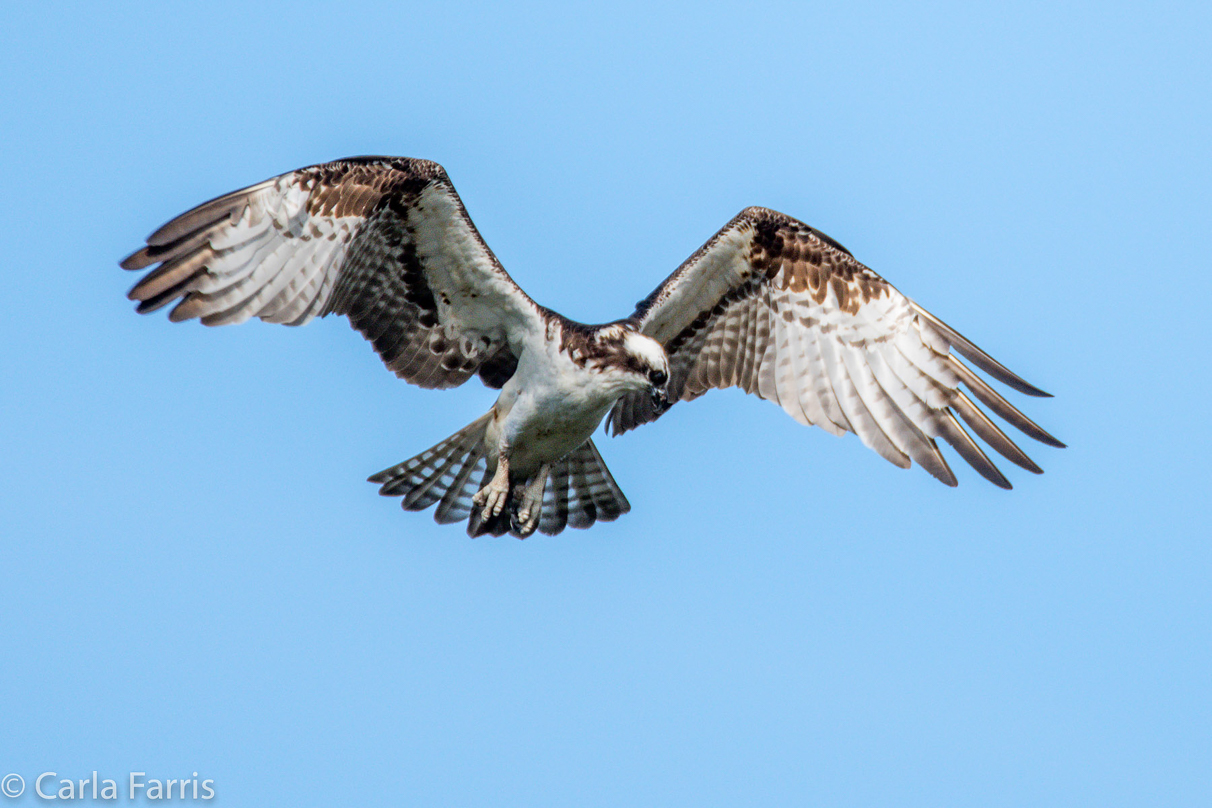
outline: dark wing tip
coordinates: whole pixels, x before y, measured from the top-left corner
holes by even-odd
[[[1011,371],[950,326],[911,300],[910,304],[915,312],[935,329],[958,353],[994,378],[1024,394],[1039,397],[1051,398],[1050,394],[1029,383]]]
[[[142,269],[156,262],[157,259],[153,258],[149,255],[150,248],[146,246],[128,255],[119,262],[119,266],[125,270],[137,270]]]
[[[940,436],[956,450],[958,454],[984,478],[996,486],[1005,490],[1014,488],[1010,482],[959,423],[954,412],[949,409],[942,411],[943,417],[939,420]]]
[[[1054,395],[1036,387],[1016,376],[1016,383],[1006,382],[1018,391],[1031,396],[1041,398],[1053,398]]]

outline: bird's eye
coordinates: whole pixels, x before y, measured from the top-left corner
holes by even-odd
[[[668,379],[667,374],[661,370],[655,370],[650,373],[650,379],[653,384],[658,385],[662,385],[666,383]]]

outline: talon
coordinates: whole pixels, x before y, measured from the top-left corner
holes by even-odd
[[[508,456],[502,453],[499,459],[497,468],[491,481],[473,497],[473,505],[482,506],[481,518],[485,520],[498,516],[503,510],[509,494],[509,475]]]
[[[527,538],[535,532],[539,521],[538,514],[522,513],[518,513],[512,524],[512,529],[517,537],[521,539]]]
[[[521,493],[516,522],[514,526],[520,537],[530,536],[536,529],[541,516],[544,490],[546,482],[550,469],[549,465],[544,465]]]
[[[498,516],[503,510],[508,497],[508,489],[491,483],[473,497],[473,503],[478,506],[482,506],[481,517],[486,520]]]

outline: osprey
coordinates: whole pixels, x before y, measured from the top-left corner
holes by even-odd
[[[204,203],[161,226],[120,266],[135,271],[159,263],[128,292],[142,314],[175,302],[169,320],[200,318],[206,326],[239,323],[253,317],[294,326],[331,313],[346,315],[396,375],[423,388],[453,388],[475,375],[501,393],[490,411],[436,446],[368,478],[409,510],[434,509],[437,523],[467,522],[468,535],[553,533],[615,519],[631,509],[590,437],[604,417],[615,435],[658,418],[675,402],[697,398],[709,389],[735,386],[780,405],[795,420],[840,435],[850,431],[890,462],[907,469],[914,460],[949,487],[958,483],[935,441],[940,437],[990,482],[1008,490],[1010,484],[959,421],[1011,462],[1037,474],[1042,472],[967,395],[1028,435],[1048,445],[1063,447],[951,353],[952,349],[990,376],[1027,395],[1046,396],[905,296],[822,232],[775,211],[753,206],[741,211],[622,320],[603,325],[582,325],[534,302],[508,275],[477,231],[442,166],[430,161],[391,157],[358,157],[302,168]]]

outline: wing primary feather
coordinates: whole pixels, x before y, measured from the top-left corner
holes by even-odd
[[[954,329],[915,303],[910,302],[915,312],[941,333],[946,340],[962,355],[978,367],[1000,381],[1025,394],[1040,397],[1051,397],[1050,394],[1030,384],[998,362]]]
[[[136,308],[136,314],[148,314],[158,310],[172,302],[187,292],[188,280],[187,280],[152,297],[140,301]]]
[[[188,254],[207,244],[211,236],[211,230],[207,229],[190,235],[183,239],[161,247],[146,246],[123,259],[120,265],[123,269],[132,270],[141,269],[158,262],[167,262]]]
[[[158,262],[160,259],[152,256],[150,247],[145,246],[123,258],[118,262],[121,269],[133,271],[144,268]]]
[[[248,197],[277,181],[275,177],[252,186],[225,194],[195,207],[164,224],[149,236],[146,241],[152,247],[162,247],[186,237],[199,230],[212,226],[245,204]]]
[[[941,436],[981,475],[998,487],[1007,490],[1012,489],[1012,485],[991,461],[979,446],[963,428],[949,409],[940,413],[939,423]]]
[[[870,367],[875,383],[894,405],[891,409],[911,433],[906,449],[913,459],[937,479],[950,487],[958,486],[958,481],[933,439],[926,434],[913,417],[913,410],[919,410],[919,417],[927,417],[933,424],[934,414],[895,374],[888,366],[882,354],[878,353],[871,354]]]
[[[270,240],[263,243],[251,245],[252,255],[237,271],[208,276],[203,276],[197,285],[202,288],[192,291],[170,314],[169,320],[175,323],[201,316],[204,325],[218,325],[245,321],[254,314],[244,308],[255,296],[257,287],[265,278],[272,268],[261,263],[265,258],[289,247],[286,243],[276,243]]]
[[[157,248],[167,248],[209,229],[231,215],[233,211],[245,204],[242,199],[238,201],[230,200],[221,206],[212,208],[205,205],[188,212],[165,224],[147,238],[147,243],[153,251]]]
[[[166,290],[188,283],[203,269],[207,261],[213,258],[213,252],[208,248],[168,261],[147,275],[130,289],[127,296],[130,300],[147,300],[161,294]]]
[[[225,290],[224,297],[226,298],[228,290],[240,300],[238,304],[222,312],[209,315],[215,324],[223,324],[231,322],[242,322],[263,312],[265,304],[279,293],[289,281],[295,269],[286,266],[292,254],[288,244],[284,243],[259,256],[257,269],[243,281]]]
[[[981,402],[996,414],[1029,436],[1043,443],[1058,448],[1066,448],[1066,445],[1041,428],[1007,401],[979,376],[955,357],[949,357],[950,365],[959,378]]]
[[[961,391],[956,391],[952,405],[953,410],[967,423],[978,436],[1007,459],[1030,472],[1041,475],[1044,471],[1036,464],[982,411]]]

